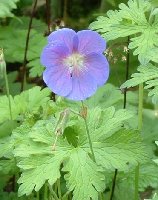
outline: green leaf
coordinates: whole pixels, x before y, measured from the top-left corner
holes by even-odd
[[[20,0],[6,0],[8,1],[4,0],[1,0],[0,5],[0,9],[1,7],[0,12],[0,18],[11,17],[15,16],[11,13],[11,11],[12,9],[16,9],[17,8],[16,3]]]
[[[158,159],[154,159],[154,161],[157,165],[158,163]],[[155,141],[155,143],[158,147],[158,141]]]
[[[91,109],[88,112],[87,120],[93,147],[96,158],[96,163],[93,162],[90,156],[90,150],[85,127],[84,120],[80,117],[70,112],[69,121],[61,114],[66,112],[59,113],[51,116],[50,115],[48,120],[40,120],[35,123],[31,124],[27,121],[13,131],[12,139],[14,144],[14,155],[18,162],[17,166],[21,169],[22,174],[19,180],[19,195],[30,194],[33,190],[38,191],[47,180],[51,186],[60,176],[61,163],[64,167],[62,171],[66,172],[65,179],[69,191],[73,191],[73,200],[79,200],[98,199],[98,192],[105,190],[105,179],[103,170],[113,171],[116,168],[123,171],[138,163],[142,163],[146,158],[146,153],[144,153],[144,146],[142,143],[140,135],[137,131],[122,129],[123,124],[128,129],[128,123],[126,122],[133,114],[123,109],[116,111],[114,107],[111,107],[103,110],[99,108]],[[69,129],[71,135],[74,134],[73,139],[69,141],[68,133]],[[64,130],[60,131],[62,127]]]
[[[29,70],[30,74],[30,77],[34,77],[39,76],[39,78],[42,74],[44,70],[44,68],[41,64],[39,58],[37,59],[31,60],[27,65],[29,68],[30,66],[30,72]]]
[[[134,50],[134,55],[138,55],[138,58],[142,65],[143,64],[147,64],[151,59],[149,55],[152,48],[156,48],[155,47],[158,43],[158,39],[157,35],[158,31],[158,25],[156,19],[156,17],[151,24],[151,20],[146,18],[146,12],[151,11],[151,7],[152,7],[149,1],[142,0],[136,1],[138,0],[129,0],[127,5],[126,5],[122,3],[119,5],[119,10],[111,11],[111,10],[107,12],[107,17],[100,17],[94,22],[90,25],[90,28],[97,31],[102,34],[102,35],[107,41],[117,39],[117,38],[131,36],[131,40],[129,44],[129,48]],[[132,35],[137,34],[137,37]],[[155,38],[154,40],[152,39]]]
[[[64,166],[63,171],[68,172],[65,176],[66,182],[67,182],[67,186],[70,191],[73,191],[73,200],[90,200],[88,199],[97,200],[98,198],[98,192],[102,192],[105,188],[105,184],[104,179],[105,179],[104,174],[100,172],[98,167],[97,166],[90,158],[86,152],[80,148],[78,148],[72,151],[68,161]]]
[[[30,17],[28,16],[23,16],[19,17],[19,16],[17,17],[16,15],[16,18],[12,18],[10,21],[9,26],[15,29],[27,30],[29,26]],[[36,18],[33,18],[32,25],[31,27],[34,31],[35,30],[40,33],[43,34],[47,27],[47,24],[40,20]],[[32,3],[31,1],[31,3],[30,6]]]
[[[143,144],[142,139],[138,131],[125,129],[121,128],[123,127],[130,128],[127,122],[132,116],[133,118],[133,113],[124,109],[119,109],[121,110],[116,111],[114,107],[110,107],[106,109],[102,110],[98,107],[94,109],[89,109],[87,118],[90,135],[92,142],[92,146],[93,146],[96,159],[98,165],[100,165],[105,169],[111,170],[116,169],[123,170],[127,169],[131,165],[137,165],[138,162],[143,162],[147,160],[147,155]],[[82,120],[78,120],[78,125],[75,131],[78,131],[79,141],[79,146],[83,148],[90,153],[89,145],[86,134],[85,125]]]
[[[49,120],[44,120],[38,121],[32,128],[29,124],[24,124],[16,129],[13,133],[12,137],[14,142],[14,154],[18,161],[18,167],[22,170],[22,174],[18,182],[20,184],[19,191],[19,197],[25,194],[28,195],[34,190],[38,192],[47,180],[50,185],[53,185],[60,176],[60,166],[63,161],[69,156],[69,151],[71,151],[71,147],[65,139],[62,139],[62,136],[58,136],[57,141],[56,139],[55,128],[57,121],[54,117]],[[55,143],[55,148],[53,147]]]
[[[10,193],[6,192],[2,192],[4,193],[0,193],[0,198],[3,200],[18,200],[16,199],[21,200],[26,200],[26,197],[18,197],[18,194],[14,192],[8,192]],[[38,198],[34,197],[31,197],[31,200],[35,200]]]
[[[147,66],[139,66],[138,68],[138,72],[140,73],[136,73],[132,74],[131,79],[126,81],[121,87],[122,88],[126,88],[133,87],[140,84],[145,82],[146,86],[143,88],[147,89],[151,89],[148,95],[151,96],[153,96],[153,103],[155,103],[155,105],[158,101],[158,69],[157,67],[149,63]]]
[[[63,152],[59,151],[61,152],[56,152],[53,156],[53,154],[48,156],[46,155],[40,156],[32,156],[28,158],[25,158],[25,160],[21,161],[18,166],[23,169],[25,169],[18,181],[18,182],[20,185],[18,192],[19,192],[19,196],[21,196],[25,194],[28,195],[33,191],[33,189],[38,192],[47,180],[50,185],[53,185],[60,176],[60,166],[64,159],[67,155],[67,152]]]
[[[23,92],[19,95],[17,95],[13,98],[14,97],[10,96],[11,104],[11,108],[13,119],[17,119],[17,117],[21,114],[23,114],[23,116],[26,112],[31,113],[38,110],[40,106],[41,106],[47,102],[49,101],[49,97],[50,92],[47,88],[42,90],[41,89],[39,86],[36,86],[29,90]],[[0,123],[10,119],[9,103],[8,98],[7,96],[1,96],[0,99],[0,113],[1,111],[0,119]]]
[[[139,170],[139,192],[141,192],[141,194],[146,193],[151,186],[152,190],[157,189],[158,181],[158,172],[157,174],[158,169],[156,165],[150,159],[150,161],[140,165]],[[116,187],[115,194],[115,199],[118,200],[123,200],[121,199],[127,200],[129,199],[134,200],[134,190],[135,190],[134,186],[135,168],[132,169],[125,173],[119,173],[117,177]],[[128,192],[125,192],[126,191]]]
[[[157,47],[153,47],[155,48],[152,48],[147,56],[149,57],[151,61],[158,63],[158,55],[157,57],[158,53],[158,48]]]
[[[153,7],[158,7],[158,0],[149,0]]]
[[[0,141],[0,157],[10,158],[10,155],[12,158],[13,143],[13,142],[10,137],[3,137],[5,138],[1,138]]]
[[[18,125],[19,124],[15,121],[9,120],[10,121],[6,121],[0,125],[0,138],[2,138],[6,136],[8,136],[12,133],[13,129],[15,129]]]
[[[85,101],[86,104],[91,107],[95,107],[99,105],[100,106],[104,108],[111,106],[116,104],[122,100],[123,100],[123,96],[118,88],[117,89],[114,85],[107,83],[107,84],[97,90],[97,92],[92,97]]]
[[[150,186],[151,187],[156,189],[158,186],[158,166],[152,162],[148,163],[146,163],[140,167],[140,176],[139,187],[139,191],[143,191],[148,187]]]
[[[1,159],[0,162],[0,169],[1,173],[6,174],[6,175],[9,174],[13,174],[17,173],[17,168],[16,163],[14,158],[10,159]]]
[[[135,73],[131,75],[132,79],[128,80],[123,84],[122,84],[121,88],[126,88],[133,87],[139,85],[139,84],[147,81],[158,77],[158,68],[152,65],[153,64],[149,64],[146,66],[139,66],[138,68],[138,72],[140,73]]]
[[[13,142],[11,138],[11,137],[7,136],[9,137],[6,137],[0,138],[0,172],[4,174],[8,174],[10,173],[14,174],[15,173],[17,169],[15,160],[13,156]]]
[[[146,147],[147,151],[150,156],[151,159],[155,159],[155,154],[157,151],[157,147],[155,143],[155,141],[157,138],[158,123],[157,122],[157,113],[156,109],[154,112],[154,110],[144,109],[143,116],[143,126],[142,133],[143,141],[146,145]]]
[[[10,26],[8,26],[6,27],[0,28],[1,35],[0,36],[0,41],[1,45],[4,49],[4,52],[6,60],[8,62],[14,63],[12,62],[18,62],[23,63],[24,56],[25,44],[27,33],[27,29],[21,29]],[[29,42],[27,58],[28,63],[27,65],[30,69],[31,67],[31,76],[40,76],[42,73],[44,69],[44,68],[40,63],[40,55],[42,50],[46,43],[46,38],[40,33],[36,30],[35,29],[31,29],[30,37]],[[34,71],[38,69],[37,73]],[[35,69],[32,68],[36,67],[35,68]]]
[[[122,129],[120,130],[109,137],[103,140],[99,141],[95,141],[93,142],[93,146],[97,163],[103,167],[110,170],[113,169],[125,170],[126,169],[131,165],[132,165],[136,166],[138,162],[141,163],[146,161],[147,159],[147,155],[145,152],[145,148],[142,142],[142,140],[139,132],[138,131]]]
[[[131,199],[129,200],[134,200],[134,188],[132,187],[129,186],[131,185],[127,184],[127,182],[128,181],[124,178],[126,181],[126,182],[124,181],[123,182],[121,181],[117,184],[116,185],[114,196],[115,198],[113,199],[118,200],[127,200]],[[134,184],[134,181],[133,182]]]
[[[93,109],[89,109],[87,118],[89,130],[91,134],[92,139],[97,140],[102,140],[110,136],[118,130],[122,128],[123,125],[125,125],[125,121],[129,119],[134,116],[134,113],[125,109],[115,110],[115,107],[112,106],[103,110],[101,108],[97,107]],[[84,140],[85,135],[87,139],[87,137],[85,133],[84,135],[80,133],[81,135],[80,141],[82,145],[86,142],[88,142]],[[80,119],[79,124],[80,128],[82,123],[82,127],[85,127],[83,120],[84,119]],[[83,132],[86,130],[84,129],[85,130],[81,132]]]

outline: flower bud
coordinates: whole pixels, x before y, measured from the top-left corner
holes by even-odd
[[[6,70],[6,63],[4,57],[3,50],[4,49],[0,48],[0,77],[3,77],[4,70]]]

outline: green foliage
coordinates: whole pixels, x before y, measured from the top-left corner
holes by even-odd
[[[158,159],[155,159],[154,161],[157,165],[158,163]],[[158,141],[155,141],[155,142],[158,147]]]
[[[158,128],[157,119],[157,110],[153,111],[155,110],[144,109],[143,123],[143,127],[142,132],[143,141],[146,145],[146,148],[151,159],[153,159],[157,158],[157,147],[155,143],[155,140],[157,140],[157,132]]]
[[[102,35],[107,41],[117,39],[117,38],[131,36],[130,42],[129,45],[129,49],[134,49],[134,55],[138,55],[138,60],[143,64],[149,63],[148,62],[153,59],[150,57],[151,53],[151,51],[157,49],[155,46],[157,46],[158,44],[157,36],[158,30],[157,18],[153,15],[152,14],[153,10],[151,10],[152,5],[148,2],[150,1],[141,0],[137,1],[138,0],[129,0],[127,5],[126,5],[122,3],[119,5],[119,10],[111,11],[111,10],[107,12],[107,17],[99,17],[96,22],[93,22],[90,26],[91,29],[96,30],[102,34]],[[146,13],[149,12],[151,17],[147,17]],[[152,39],[155,38],[154,40]]]
[[[37,112],[39,108],[49,100],[49,96],[50,92],[48,89],[45,89],[41,90],[41,88],[37,86],[29,90],[23,92],[19,95],[17,95],[14,97],[10,96],[11,103],[11,107],[13,119],[17,119],[18,116],[20,120],[20,115],[25,115],[26,111],[28,113]],[[9,101],[7,96],[1,96],[0,99],[0,113],[1,111],[0,119],[0,123],[10,119],[9,102]]]
[[[86,99],[86,104],[90,107],[96,107],[98,105],[104,108],[114,105],[118,104],[119,103],[123,100],[123,96],[119,90],[113,85],[108,83],[104,86],[98,89],[98,90],[95,95],[91,98],[90,97],[87,101]]]
[[[76,200],[85,200],[90,199],[94,200],[98,199],[98,192],[104,191],[105,187],[105,180],[103,173],[99,172],[99,167],[93,162],[85,151],[79,148],[76,149],[72,151],[68,161],[66,163],[63,170],[69,173],[65,175],[65,178],[67,182],[67,186],[70,191],[74,190],[73,195],[73,199]]]
[[[1,0],[0,5],[0,18],[11,17],[15,16],[11,13],[12,8],[13,9],[16,9],[17,8],[16,3],[20,0],[6,0],[8,1],[4,0]]]
[[[13,63],[14,62],[18,62],[23,63],[25,47],[26,43],[27,29],[21,28],[21,23],[17,29],[16,26],[17,23],[13,22],[11,26],[1,27],[0,28],[1,36],[0,34],[0,39],[1,47],[3,47],[6,61],[9,62]],[[32,69],[30,69],[30,76],[32,77],[41,76],[42,72],[43,72],[44,68],[40,63],[40,54],[42,50],[46,43],[46,38],[40,32],[35,29],[31,29],[31,32],[29,42],[27,58],[28,63],[27,66]],[[43,28],[43,23],[39,22],[38,21],[39,27],[42,26]],[[25,19],[25,18],[20,19],[25,21],[22,21],[22,25],[26,20]]]
[[[155,166],[155,164],[151,162],[149,164],[147,161],[147,163],[141,166],[140,173],[140,178],[139,189],[140,191],[144,191],[147,187],[151,186],[153,188],[157,188],[158,186],[158,168],[156,164]]]
[[[141,146],[141,139],[139,133],[135,131],[125,130],[120,130],[114,134],[110,137],[109,137],[105,140],[98,142],[94,147],[96,158],[99,164],[106,168],[107,169],[114,169],[116,168],[120,170],[124,170],[128,168],[128,164],[131,165],[137,165],[137,162],[142,163],[140,162],[145,162],[147,159],[147,155],[144,153],[145,151],[143,146]]]
[[[139,191],[142,199],[150,189],[149,199],[156,200],[158,185],[158,162],[157,133],[158,73],[157,65],[158,43],[158,15],[157,0],[129,0],[127,4],[121,3],[118,10],[111,11],[90,25],[91,29],[96,30],[103,35],[106,40],[110,44],[108,49],[113,55],[113,59],[109,60],[112,67],[114,61],[121,55],[127,57],[126,52],[122,53],[125,42],[129,36],[129,49],[133,49],[141,64],[138,68],[138,72],[134,73],[131,79],[125,82],[119,89],[115,81],[116,76],[108,81],[113,82],[116,86],[109,83],[99,89],[95,94],[84,102],[85,109],[80,109],[81,103],[65,100],[61,97],[56,97],[56,102],[51,101],[51,92],[38,86],[34,87],[35,83],[42,85],[41,79],[32,77],[41,76],[44,68],[40,63],[40,54],[46,43],[45,32],[48,28],[45,23],[45,1],[39,1],[35,10],[27,54],[27,69],[26,77],[28,82],[24,88],[28,89],[19,94],[22,79],[21,72],[30,17],[32,1],[21,0],[16,11],[16,16],[11,19],[1,19],[0,30],[0,47],[3,47],[7,66],[10,90],[11,112],[14,119],[10,118],[9,101],[5,89],[5,83],[0,73],[0,180],[0,199],[7,200],[49,199],[100,200],[100,194],[109,200],[115,168],[119,170],[116,179],[116,187],[113,200],[134,200],[134,190],[135,168],[139,164]],[[155,105],[151,104],[151,99],[144,96],[143,127],[140,133],[137,129],[138,124],[137,113],[138,95],[135,86],[143,82]],[[0,0],[0,18],[13,17],[12,9],[16,8],[17,0]],[[115,70],[115,76],[118,72],[118,79],[119,85],[125,78],[125,68],[128,64],[128,59],[126,64],[122,61],[115,64],[111,73]],[[129,54],[129,73],[133,72],[137,65],[137,58]],[[83,114],[86,119],[89,132],[96,161],[93,161]],[[60,12],[56,6],[60,4],[59,0],[51,3],[56,14]],[[127,88],[126,109],[122,109],[125,97],[123,88]],[[67,24],[72,25],[68,15],[64,12],[63,17]],[[99,10],[103,13],[107,7],[103,0]],[[113,6],[118,4],[120,0],[108,1]],[[64,5],[70,16],[71,15],[68,2],[68,6]],[[52,26],[57,22],[51,21]],[[75,30],[79,25],[75,23]],[[88,5],[88,10],[92,7]],[[57,19],[54,15],[52,19]],[[116,47],[117,51],[112,51]],[[116,64],[120,67],[115,68]]]
[[[122,129],[122,125],[125,125],[127,120],[133,116],[132,113],[122,109],[117,111],[115,111],[114,107],[109,107],[108,109],[102,110],[98,108],[93,109],[89,111],[88,118],[88,124],[89,130],[91,134],[91,138],[97,163],[107,170],[111,170],[117,168],[120,170],[124,170],[128,167],[127,162],[134,165],[138,162],[141,162],[146,159],[147,156],[144,151],[144,147],[140,145],[141,143],[141,138],[138,132],[130,130]],[[86,135],[84,134],[85,130],[83,121],[79,119],[78,124],[78,128],[75,130],[78,131],[79,141],[79,145],[82,145],[84,149],[90,153],[87,147],[88,143]],[[126,149],[130,149],[129,151]],[[138,154],[137,149],[139,152]]]
[[[105,190],[105,183],[104,170],[112,170],[115,168],[119,168],[119,170],[125,170],[131,165],[137,165],[137,162],[143,162],[146,158],[146,154],[142,145],[140,136],[138,132],[125,129],[121,127],[124,122],[132,116],[132,113],[125,110],[121,110],[115,111],[114,107],[111,107],[104,110],[99,109],[101,108],[90,109],[88,115],[87,119],[95,155],[96,157],[96,164],[92,161],[89,155],[90,151],[86,131],[84,127],[84,120],[80,117],[75,116],[72,112],[69,118],[69,122],[65,124],[65,119],[60,117],[64,115],[54,114],[59,117],[50,116],[48,120],[40,120],[32,124],[26,122],[22,125],[13,131],[12,139],[14,146],[14,155],[17,159],[18,165],[22,172],[22,174],[18,182],[20,184],[19,191],[19,197],[25,194],[29,195],[33,190],[37,191],[48,181],[49,185],[53,185],[61,175],[60,169],[62,164],[64,166],[62,170],[66,173],[65,178],[68,190],[73,192],[73,200],[91,199],[98,199],[98,192]],[[77,142],[75,142],[75,146],[65,137],[61,133],[62,127],[69,132],[69,130],[76,132],[77,138]]]
[[[154,97],[152,98],[153,102],[153,103],[157,104],[158,100],[158,79],[157,81],[158,75],[158,68],[155,66],[149,63],[147,66],[139,66],[138,68],[138,72],[140,73],[136,73],[132,74],[132,79],[126,81],[121,87],[122,88],[127,88],[136,86],[141,83],[144,83],[145,81],[146,86],[143,88],[148,89],[150,89],[150,91],[148,95]]]
[[[62,141],[61,144],[58,141],[56,144],[56,150],[53,150],[53,145],[55,141],[55,135],[53,127],[55,127],[55,122],[53,119],[49,121],[38,121],[31,129],[28,125],[24,125],[18,128],[14,131],[13,135],[15,146],[14,155],[19,158],[18,161],[19,161],[18,165],[23,171],[21,176],[18,182],[20,183],[19,192],[19,196],[26,194],[28,195],[31,194],[32,190],[39,191],[39,190],[47,180],[50,185],[53,185],[60,176],[60,171],[59,173],[60,166],[62,162],[68,155],[69,149],[71,149],[67,142]]]
[[[116,189],[115,198],[116,200],[120,200],[122,199],[127,200],[129,199],[134,200],[134,186],[133,182],[135,174],[135,172],[134,168],[123,174],[119,173],[118,178],[117,176]],[[152,162],[151,161],[144,164],[140,165],[139,174],[139,191],[142,192],[148,190],[149,186],[150,186],[153,188],[157,188],[158,184],[158,169],[156,165]],[[125,193],[124,191],[129,191]]]

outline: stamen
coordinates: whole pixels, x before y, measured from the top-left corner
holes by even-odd
[[[82,70],[82,69],[84,66],[84,56],[80,55],[82,54],[75,53],[71,55],[64,59],[64,65],[65,65],[69,68],[71,75],[73,71],[75,69]]]

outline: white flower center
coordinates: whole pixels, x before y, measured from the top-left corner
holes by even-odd
[[[75,69],[81,70],[83,68],[84,64],[84,56],[80,54],[76,53],[73,53],[73,54],[64,59],[64,64],[69,67],[70,73]]]

